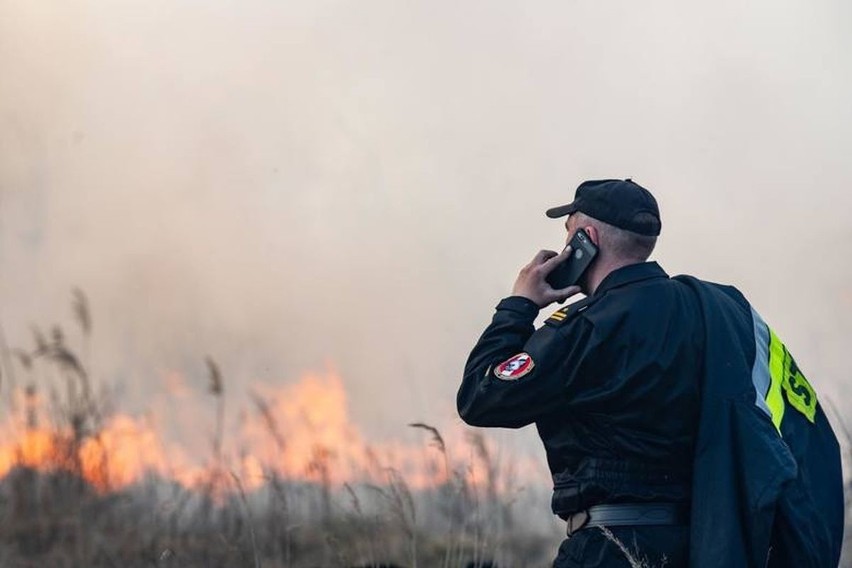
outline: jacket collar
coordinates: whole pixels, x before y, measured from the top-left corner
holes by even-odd
[[[622,267],[610,272],[603,280],[595,291],[594,296],[601,295],[612,289],[644,280],[655,278],[668,278],[668,274],[661,268],[657,262],[643,262]]]

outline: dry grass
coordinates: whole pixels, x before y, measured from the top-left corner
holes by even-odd
[[[226,377],[213,357],[204,358],[213,411],[210,442],[211,457],[204,481],[197,490],[188,490],[169,479],[152,476],[133,486],[117,489],[110,485],[105,462],[99,490],[85,480],[80,448],[86,443],[98,443],[113,408],[106,389],[98,387],[87,366],[93,325],[87,297],[77,289],[72,296],[72,310],[78,333],[75,351],[64,330],[55,325],[48,334],[33,326],[33,348],[10,349],[0,328],[0,368],[6,411],[20,415],[24,430],[50,429],[54,451],[38,470],[19,465],[0,481],[0,566],[18,566],[225,567],[241,566],[298,568],[340,566],[466,567],[496,561],[499,566],[548,566],[559,540],[551,534],[509,533],[503,520],[512,504],[498,495],[496,484],[501,468],[479,435],[470,439],[470,460],[450,455],[439,429],[420,422],[409,425],[430,435],[423,448],[425,462],[438,453],[445,482],[429,490],[413,491],[404,475],[371,453],[363,481],[338,487],[331,482],[335,459],[334,449],[315,443],[305,479],[285,479],[271,467],[265,468],[265,485],[248,492],[226,454],[225,401]],[[278,452],[287,452],[287,440],[270,408],[260,396],[252,395],[253,407]],[[8,393],[20,380],[26,386],[19,409]],[[50,424],[45,424],[36,409],[39,400],[48,402]],[[486,479],[472,480],[473,460],[477,461]]]
[[[434,463],[444,482],[430,489],[413,491],[404,475],[372,454],[362,480],[338,487],[331,482],[335,459],[333,449],[315,443],[306,480],[285,478],[271,467],[264,467],[265,484],[249,492],[225,454],[225,375],[212,357],[205,360],[213,413],[207,482],[193,492],[170,480],[152,476],[133,486],[116,490],[105,475],[106,490],[97,491],[84,479],[79,450],[85,441],[98,441],[111,410],[110,399],[89,373],[87,352],[93,325],[86,297],[75,290],[72,307],[79,327],[82,356],[70,346],[64,331],[57,327],[48,335],[33,327],[33,348],[16,350],[7,345],[0,327],[0,372],[7,413],[20,415],[25,429],[41,427],[35,408],[37,397],[49,401],[55,448],[49,472],[18,466],[0,481],[0,567],[56,567],[99,566],[182,568],[252,566],[256,568],[365,567],[391,566],[457,568],[472,566],[549,567],[561,538],[558,530],[529,529],[515,520],[518,497],[532,496],[525,507],[535,515],[549,515],[545,503],[549,487],[542,487],[537,507],[534,488],[511,487],[512,465],[495,454],[480,432],[469,435],[467,456],[452,455],[439,429],[419,421],[408,425],[424,434],[424,463]],[[278,453],[286,453],[288,441],[269,405],[259,395],[251,394],[254,409]],[[605,530],[634,568],[651,568],[646,563]],[[8,395],[10,386],[22,384],[24,395],[17,407]],[[852,435],[840,419],[847,448],[852,447]]]
[[[448,542],[439,523],[421,521],[420,516],[441,516],[434,508],[436,496],[410,492],[402,479],[391,473],[385,485],[356,485],[333,494],[331,517],[323,518],[308,504],[323,488],[293,481],[280,481],[276,490],[269,486],[254,492],[245,491],[237,475],[230,477],[235,493],[219,503],[159,479],[108,494],[97,493],[81,480],[66,473],[45,473],[19,467],[0,482],[0,546],[2,566],[204,566],[209,567],[252,566],[256,567],[371,566],[390,563],[400,566],[466,566],[473,562],[495,561],[499,566],[548,566],[559,540],[532,534],[506,535],[502,546],[515,554],[486,555],[469,530]],[[285,492],[296,510],[282,511],[275,492]],[[493,543],[500,543],[500,536],[479,532]]]

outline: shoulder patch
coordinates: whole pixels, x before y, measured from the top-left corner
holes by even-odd
[[[545,324],[553,326],[560,326],[565,324],[573,316],[583,311],[596,300],[590,296],[579,301],[563,307],[552,314],[545,320]]]
[[[506,381],[516,380],[524,376],[533,370],[534,366],[534,362],[532,358],[528,353],[522,352],[512,357],[495,367],[494,374],[498,379]]]
[[[571,310],[571,306],[566,306],[556,311],[547,318],[546,323],[551,323],[556,324],[560,323],[566,319]]]

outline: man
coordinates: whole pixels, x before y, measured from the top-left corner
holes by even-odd
[[[577,286],[555,291],[545,277],[572,252],[541,251],[519,273],[511,296],[499,302],[495,316],[470,354],[457,400],[459,415],[470,425],[516,428],[535,423],[543,442],[554,483],[552,510],[566,521],[568,538],[562,543],[553,567],[590,566],[686,566],[708,555],[709,534],[720,536],[715,546],[728,547],[706,566],[765,566],[774,509],[764,516],[753,515],[754,489],[731,493],[714,508],[706,503],[713,490],[712,475],[719,473],[736,486],[742,474],[728,456],[748,439],[756,455],[780,456],[767,471],[765,486],[774,488],[762,497],[774,505],[783,486],[796,476],[794,462],[783,448],[766,404],[761,406],[751,376],[759,358],[752,335],[737,368],[744,371],[729,381],[719,367],[735,368],[726,358],[731,346],[717,338],[747,329],[752,334],[751,319],[732,320],[745,309],[711,285],[692,279],[671,279],[656,262],[647,262],[662,228],[657,202],[648,190],[629,180],[588,181],[578,186],[573,203],[547,211],[549,218],[565,217],[568,241],[582,227],[600,251]],[[749,401],[744,420],[723,430],[725,437],[713,437],[710,412],[725,412],[732,392]],[[587,298],[555,311],[539,330],[532,324],[541,308],[584,292]],[[720,511],[715,522],[731,525],[728,533],[707,531],[690,546],[690,524],[706,528]],[[703,495],[693,500],[693,474]],[[737,384],[727,390],[715,385]]]

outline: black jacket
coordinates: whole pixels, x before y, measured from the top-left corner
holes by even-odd
[[[545,448],[554,483],[553,511],[562,517],[595,504],[646,501],[688,501],[699,406],[699,376],[703,368],[704,332],[698,300],[686,284],[670,279],[656,263],[639,263],[619,269],[608,275],[592,296],[556,311],[538,331],[532,325],[540,309],[531,301],[516,296],[501,300],[493,319],[468,358],[457,400],[459,415],[470,425],[518,428],[535,422]]]
[[[736,288],[704,282],[690,277],[679,277],[700,299],[707,340],[704,372],[701,387],[702,410],[695,460],[691,516],[690,565],[694,567],[823,568],[838,566],[843,536],[844,514],[843,484],[839,446],[815,393],[786,347]]]

